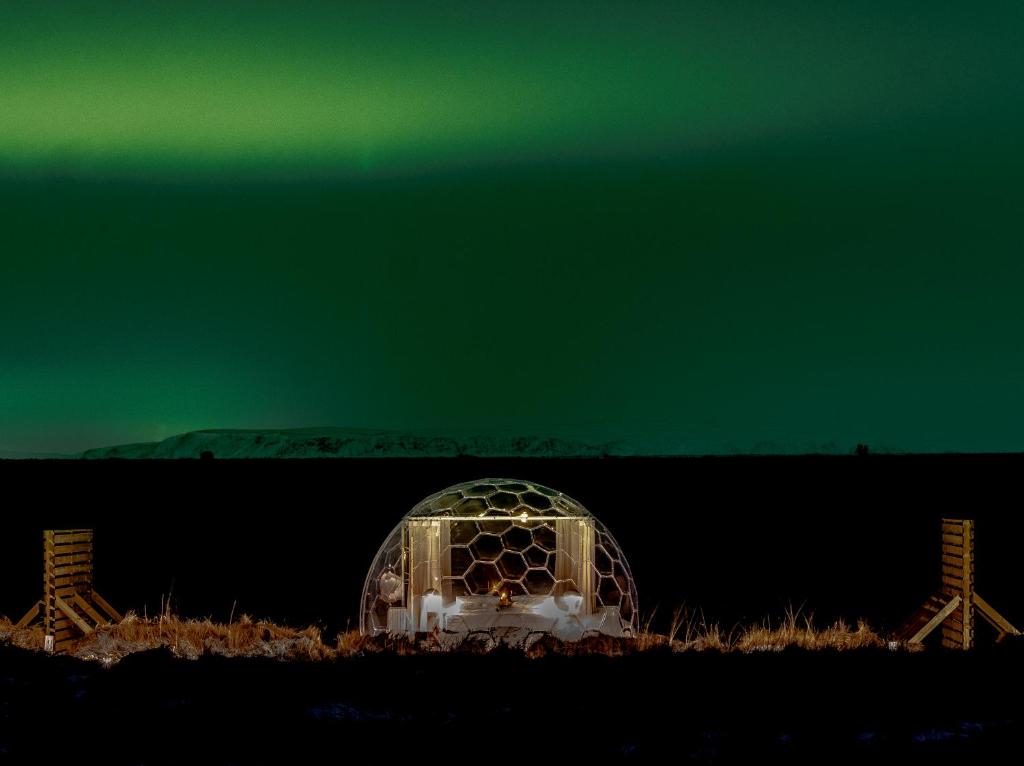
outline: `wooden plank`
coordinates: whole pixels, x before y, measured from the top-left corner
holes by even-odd
[[[92,532],[88,533],[55,533],[53,541],[55,546],[79,543],[92,543],[93,539]]]
[[[92,556],[90,552],[80,552],[72,554],[64,554],[52,557],[52,562],[54,566],[60,566],[81,563],[87,563],[92,560]]]
[[[50,551],[57,553],[63,548],[86,549],[91,549],[93,544],[92,538],[86,539],[74,539],[66,538],[60,540],[55,536],[44,541],[44,550]]]
[[[64,586],[53,591],[53,594],[64,599],[71,599],[79,591],[73,586]]]
[[[942,554],[941,559],[942,563],[946,565],[953,566],[962,567],[964,560],[962,556],[957,556],[946,554]]]
[[[110,623],[100,615],[79,593],[74,596],[74,603],[82,609],[97,625],[104,626]]]
[[[942,574],[951,577],[962,579],[964,575],[964,569],[944,564],[942,566]]]
[[[25,628],[39,617],[42,604],[42,601],[37,601],[35,605],[29,609],[23,617],[16,623],[15,628],[20,629]]]
[[[124,619],[120,613],[115,609],[97,592],[93,590],[92,597],[93,602],[101,608],[106,614],[110,616],[113,621],[119,623]]]
[[[964,537],[960,534],[953,535],[949,534],[942,534],[942,542],[947,545],[957,546],[962,548],[964,544]]]
[[[92,551],[91,545],[81,544],[77,544],[58,546],[47,546],[44,551],[44,555],[55,557],[79,554],[86,554],[91,555]]]
[[[71,586],[78,586],[87,585],[91,582],[91,577],[83,577],[79,575],[65,575],[67,576],[58,577],[54,579],[53,583],[55,587],[60,588]]]
[[[964,526],[963,522],[951,522],[947,520],[943,520],[942,527],[942,532],[945,534],[952,534],[961,535],[963,534]]]
[[[949,555],[953,555],[962,558],[964,553],[963,545],[952,545],[943,543],[942,548],[942,553]]]
[[[922,607],[922,609],[932,615],[936,614],[943,609],[952,596],[949,594],[940,593],[932,596],[928,599]]]
[[[950,587],[958,590],[962,588],[963,584],[962,578],[956,577],[951,577],[947,575],[943,575],[941,579],[944,586]]]
[[[91,560],[92,556],[92,550],[79,550],[70,552],[54,553],[53,556],[54,561],[59,564],[68,563],[66,559],[83,560]]]
[[[91,573],[93,567],[87,562],[86,562],[63,566],[58,566],[54,567],[54,574],[58,577],[68,575],[84,574]]]
[[[76,627],[87,635],[93,632],[93,628],[84,621],[61,597],[57,596],[55,599],[56,607],[75,623]]]
[[[962,631],[946,626],[942,626],[942,637],[949,640],[957,643],[958,645],[963,646],[963,635]]]
[[[1021,632],[1007,620],[984,599],[976,593],[974,595],[974,602],[979,612],[987,622],[1001,632],[1013,635],[1021,635]]]
[[[919,643],[933,631],[938,626],[960,605],[962,600],[960,596],[956,595],[913,636],[909,639],[908,643]]]
[[[75,639],[79,634],[73,630],[63,630],[61,631],[57,631],[54,635],[56,642],[60,643]]]

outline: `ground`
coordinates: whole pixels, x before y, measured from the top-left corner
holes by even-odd
[[[621,657],[548,655],[533,660],[518,652],[401,655],[383,651],[316,663],[206,656],[187,662],[161,649],[130,655],[112,666],[0,646],[0,762],[102,762],[110,764],[347,762],[357,757],[364,762],[550,762],[553,757],[585,764],[622,760],[701,763],[863,761],[941,763],[990,763],[1019,746],[1024,727],[1020,680],[1024,645],[1009,641],[998,647],[968,654],[934,651],[911,653],[879,650],[741,653],[651,651]]]

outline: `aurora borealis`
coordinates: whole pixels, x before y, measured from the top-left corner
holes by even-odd
[[[1018,450],[1024,448],[1024,263],[1021,258],[1024,154],[1024,8],[1018,3],[830,2],[740,2],[4,3],[0,25],[0,451],[71,452],[104,444],[150,440],[193,429],[323,426],[548,433],[597,440],[628,438],[644,450],[694,452],[806,447],[846,451],[858,442],[904,450]]]

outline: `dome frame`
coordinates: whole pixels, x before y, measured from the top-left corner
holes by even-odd
[[[637,591],[627,560],[611,532],[579,502],[560,492],[530,481],[492,478],[460,483],[429,495],[410,510],[392,530],[379,549],[365,578],[360,607],[360,632],[364,635],[405,635],[409,637],[433,632],[470,634],[476,632],[549,633],[565,640],[577,640],[587,635],[636,636],[638,629]]]

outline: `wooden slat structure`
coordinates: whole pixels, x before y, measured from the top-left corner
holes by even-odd
[[[43,537],[43,598],[32,607],[18,623],[18,627],[27,627],[38,619],[43,622],[45,649],[50,652],[63,651],[76,639],[89,634],[98,626],[109,624],[108,618],[119,623],[123,617],[93,589],[93,529],[44,530]]]
[[[920,643],[937,628],[941,628],[942,647],[965,650],[973,648],[975,640],[975,617],[980,616],[997,630],[997,641],[1001,641],[1006,635],[1021,635],[1019,631],[982,598],[975,590],[974,520],[943,518],[941,529],[942,546],[940,588],[895,634],[895,638],[910,643]]]

